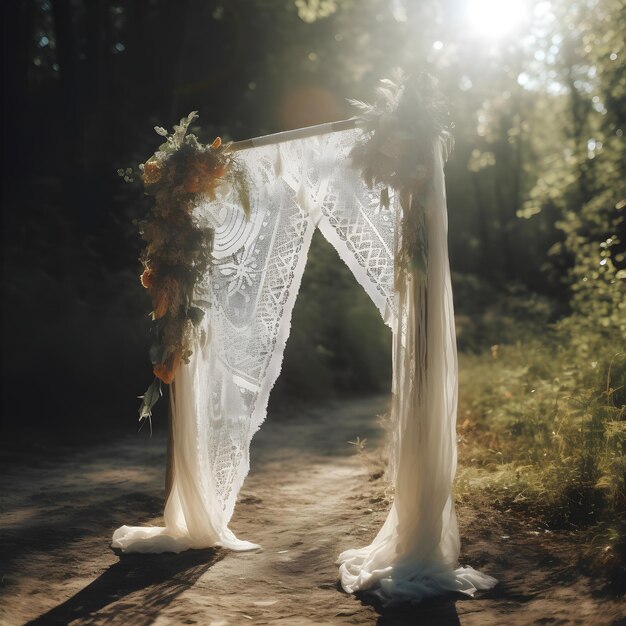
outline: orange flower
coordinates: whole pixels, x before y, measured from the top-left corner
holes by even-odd
[[[146,267],[140,278],[141,283],[144,288],[148,289],[152,287],[154,283],[156,276],[154,270],[148,267]]]
[[[168,356],[164,363],[161,363],[154,366],[153,371],[154,375],[166,384],[170,384],[174,380],[176,372],[180,363],[180,352],[176,351]]]
[[[202,156],[194,159],[189,163],[183,186],[184,190],[189,193],[206,193],[210,195],[211,199],[214,199],[215,191],[220,179],[226,174],[227,169],[226,164],[220,163],[218,159],[210,153],[204,153]]]
[[[143,180],[144,184],[148,185],[157,183],[161,177],[161,167],[157,162],[153,161],[149,161],[144,165],[143,176]]]
[[[174,312],[180,307],[181,301],[181,290],[177,281],[172,276],[166,276],[159,284],[153,285],[156,292],[153,297],[154,315],[154,319],[160,319],[169,311]]]

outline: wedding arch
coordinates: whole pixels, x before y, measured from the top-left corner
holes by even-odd
[[[214,193],[196,195],[193,208],[194,222],[211,235],[211,262],[196,286],[203,315],[196,325],[186,361],[179,364],[170,390],[173,460],[172,486],[164,508],[165,527],[120,527],[113,535],[112,546],[126,552],[162,552],[219,546],[238,551],[256,549],[256,544],[237,538],[228,527],[239,491],[249,470],[249,449],[252,438],[265,419],[269,395],[280,371],[292,313],[313,233],[318,228],[343,259],[393,331],[392,434],[390,478],[394,488],[394,500],[384,524],[371,544],[339,554],[341,584],[347,592],[370,591],[385,603],[418,602],[424,597],[454,591],[470,594],[494,586],[495,579],[458,564],[460,545],[452,493],[456,464],[457,355],[447,245],[447,217],[443,168],[449,148],[449,135],[435,114],[432,93],[421,83],[382,82],[376,106],[361,105],[362,116],[345,121],[227,145],[228,155],[235,155],[238,176],[245,178],[245,194],[237,184],[224,184]]]

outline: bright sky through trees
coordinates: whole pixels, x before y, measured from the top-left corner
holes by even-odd
[[[527,0],[467,0],[467,16],[473,30],[478,34],[493,38],[498,38],[514,32],[528,16]]]

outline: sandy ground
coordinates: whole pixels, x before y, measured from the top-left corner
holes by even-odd
[[[263,551],[237,554],[219,550],[191,551],[177,555],[115,555],[109,548],[110,535],[120,524],[159,524],[163,496],[165,445],[163,436],[136,436],[85,451],[75,451],[47,463],[5,472],[0,479],[0,624],[199,624],[217,626],[256,624],[305,625],[320,624],[435,625],[618,624],[626,622],[625,604],[601,592],[601,584],[577,573],[575,551],[568,536],[551,533],[491,509],[462,507],[458,511],[463,543],[462,561],[499,578],[499,586],[472,599],[453,595],[416,606],[388,610],[339,590],[335,557],[344,549],[364,545],[372,539],[385,516],[384,486],[374,458],[358,453],[348,442],[367,437],[367,449],[375,450],[382,440],[375,415],[385,411],[384,399],[369,399],[311,411],[289,419],[269,419],[253,441],[251,474],[246,482],[231,526],[239,537],[263,544]]]

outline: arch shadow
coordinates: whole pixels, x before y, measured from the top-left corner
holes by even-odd
[[[68,600],[28,623],[34,625],[66,624],[79,619],[84,623],[107,623],[123,611],[125,623],[135,626],[146,626],[153,623],[158,614],[180,594],[190,587],[211,567],[225,556],[226,550],[218,549],[191,550],[178,554],[167,553],[159,554],[121,554],[119,560],[95,580]],[[139,598],[134,599],[129,596],[140,591]]]
[[[395,606],[387,607],[383,606],[375,596],[364,594],[356,594],[362,604],[370,606],[378,613],[376,626],[405,626],[409,624],[413,626],[461,626],[456,606],[456,602],[463,599],[462,594],[451,594],[424,599],[418,604],[411,604],[407,603]]]

